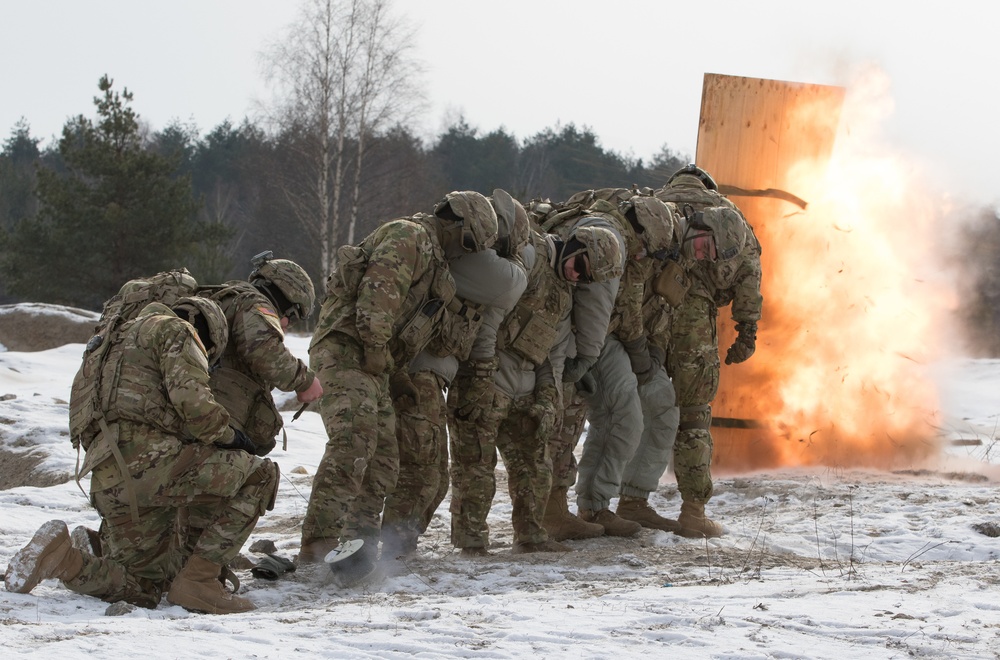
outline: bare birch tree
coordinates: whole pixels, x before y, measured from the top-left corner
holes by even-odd
[[[274,87],[276,100],[268,113],[273,125],[297,147],[302,169],[299,174],[278,173],[284,194],[295,215],[319,245],[319,265],[324,279],[332,270],[339,237],[353,244],[361,196],[361,174],[368,139],[394,124],[408,121],[423,105],[415,78],[420,74],[420,66],[411,56],[414,35],[405,20],[391,13],[391,0],[305,0],[298,18],[263,54],[262,60],[267,81]],[[348,188],[344,179],[353,170],[353,184]]]

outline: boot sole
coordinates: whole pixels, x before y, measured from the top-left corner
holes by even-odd
[[[697,539],[714,538],[720,538],[724,534],[714,534],[710,535],[700,531],[688,528],[682,528],[672,533],[687,538]]]
[[[229,609],[222,611],[210,602],[198,599],[194,599],[190,602],[178,602],[170,598],[168,593],[167,601],[171,604],[179,606],[190,612],[215,615],[219,614],[244,613],[253,611],[257,608],[251,604],[239,609]],[[229,603],[234,602],[230,599]]]
[[[51,559],[57,542],[63,536],[66,543],[70,542],[68,530],[65,524],[61,521],[49,521],[36,531],[30,542],[15,555],[10,562],[4,579],[7,592],[27,594],[43,579],[47,579],[42,575],[51,571],[60,562],[55,562],[53,566],[47,566],[46,560]]]

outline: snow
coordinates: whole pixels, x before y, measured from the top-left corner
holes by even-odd
[[[448,499],[440,508],[414,559],[387,565],[381,578],[359,588],[339,589],[325,567],[302,568],[275,581],[261,580],[240,569],[241,591],[259,606],[253,613],[224,616],[193,614],[163,601],[157,610],[134,609],[117,616],[107,615],[108,603],[70,592],[55,580],[42,581],[29,595],[0,591],[0,640],[5,656],[60,657],[98,656],[280,658],[526,657],[621,658],[995,658],[1000,656],[1000,539],[980,533],[973,526],[1000,523],[996,440],[1000,360],[953,359],[929,370],[941,390],[945,437],[981,441],[979,445],[953,446],[933,464],[889,472],[822,467],[719,476],[710,511],[729,531],[722,539],[695,541],[648,529],[632,539],[602,538],[569,543],[576,551],[559,555],[511,555],[510,505],[501,470],[491,521],[493,556],[462,559],[449,543]],[[4,567],[40,526],[52,518],[96,528],[100,520],[72,478],[77,458],[66,431],[69,390],[83,346],[71,345],[36,353],[0,352],[0,470],[6,453],[32,453],[40,462],[35,471],[56,485],[0,490],[0,566]],[[262,518],[242,553],[248,558],[253,541],[272,539],[281,556],[294,557],[313,476],[326,440],[319,414],[308,409],[296,422],[287,411],[287,451],[279,445],[271,457],[280,462],[283,478],[276,510]],[[662,514],[675,515],[680,503],[670,476],[650,501]],[[289,336],[293,351],[304,357],[309,338]]]

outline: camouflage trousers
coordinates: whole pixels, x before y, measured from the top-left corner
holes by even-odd
[[[399,469],[399,455],[395,429],[395,417],[389,391],[388,374],[374,376],[361,369],[363,350],[357,341],[340,333],[332,333],[310,349],[310,363],[325,390],[318,404],[328,438],[324,454],[318,466],[302,528],[302,545],[324,539],[357,538],[378,539],[380,534],[380,517],[387,493],[395,487]]]
[[[667,368],[673,382],[680,411],[680,420],[674,451],[674,472],[682,499],[705,503],[712,497],[713,487],[710,469],[713,451],[713,440],[710,432],[711,416],[711,404],[718,391],[720,367],[716,319],[717,309],[713,302],[701,297],[688,296],[674,313],[671,341],[668,351]]]
[[[579,474],[576,486],[578,508],[598,511],[608,507],[612,498],[619,496],[624,469],[637,450],[642,432],[642,409],[637,390],[637,381],[626,351],[616,337],[608,336],[596,363],[590,372],[596,383],[596,392],[588,395],[589,411],[589,426],[578,467]]]
[[[487,519],[496,490],[495,471],[498,451],[503,459],[508,479],[508,490],[512,503],[512,524],[515,542],[543,543],[549,537],[541,525],[552,481],[552,469],[546,443],[535,435],[537,422],[527,414],[534,402],[533,395],[514,398],[495,390],[490,400],[483,403],[480,417],[472,423],[451,417],[450,441],[452,461],[451,541],[456,548],[489,547],[489,528]],[[449,405],[455,401],[449,392]],[[460,388],[461,377],[455,380]]]
[[[219,565],[226,565],[236,557],[261,516],[273,506],[278,486],[278,468],[268,459],[259,458],[238,450],[220,449],[212,445],[186,444],[178,455],[145,471],[131,482],[138,514],[133,518],[130,496],[124,482],[109,477],[120,470],[114,458],[109,459],[95,469],[92,482],[120,481],[117,486],[92,492],[92,502],[102,518],[101,532],[102,552],[100,558],[84,552],[82,572],[65,584],[69,589],[111,602],[122,600],[147,607],[156,607],[162,591],[192,554]],[[181,522],[193,510],[200,521],[196,533]]]
[[[419,404],[406,397],[394,401],[396,416],[396,433],[399,446],[399,476],[393,491],[387,495],[383,517],[383,541],[394,538],[400,552],[411,552],[416,549],[418,537],[426,530],[435,512],[447,494],[449,483],[447,424],[447,412],[443,390],[445,381],[433,371],[420,371],[410,375],[418,394]]]
[[[664,368],[661,368],[648,383],[637,386],[642,410],[643,426],[639,444],[633,456],[626,466],[623,474],[620,495],[647,498],[649,494],[657,489],[660,479],[672,460],[679,419],[679,408],[675,405],[676,398],[673,385]]]
[[[563,400],[564,406],[561,426],[551,436],[548,443],[548,450],[552,463],[553,480],[551,485],[554,490],[567,490],[573,487],[577,480],[578,468],[574,452],[586,426],[589,407],[587,400],[575,383],[563,383]]]

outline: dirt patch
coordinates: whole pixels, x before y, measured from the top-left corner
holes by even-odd
[[[0,447],[0,491],[25,486],[43,488],[63,483],[69,480],[73,476],[68,474],[36,469],[45,457],[23,453],[17,453],[8,451]]]
[[[80,309],[35,303],[23,303],[14,305],[0,305],[0,343],[10,351],[28,352],[47,350],[71,343],[86,343],[91,337],[99,314]]]

